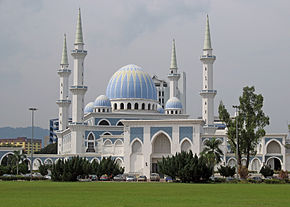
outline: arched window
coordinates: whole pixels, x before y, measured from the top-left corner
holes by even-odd
[[[145,110],[145,103],[142,103],[142,110]]]
[[[131,103],[128,103],[127,105],[127,109],[131,109]]]
[[[148,110],[151,110],[151,106],[149,102],[148,106]]]
[[[175,114],[178,114],[178,111],[175,111]]]
[[[105,109],[103,109],[102,112],[105,112]]]
[[[88,140],[94,140],[94,137],[92,133],[90,133],[88,137]]]
[[[88,142],[88,147],[86,151],[87,152],[95,152],[94,146],[94,142]]]
[[[110,125],[108,121],[104,120],[103,120],[98,124],[101,125]]]
[[[112,133],[106,132],[102,135],[112,135],[110,134]]]
[[[117,110],[117,103],[115,103],[114,106],[114,110]]]
[[[120,105],[120,109],[124,109],[124,103],[121,103]]]
[[[98,112],[100,112],[100,109],[98,109]]]
[[[138,109],[138,103],[135,103],[134,105],[134,109]]]
[[[117,126],[124,126],[122,122],[120,120],[117,124]]]

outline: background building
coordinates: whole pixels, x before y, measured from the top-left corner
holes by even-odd
[[[31,139],[26,137],[19,137],[15,138],[1,138],[0,141],[0,146],[13,146],[20,147],[23,149],[24,153],[30,154],[31,152]],[[33,138],[33,151],[35,152],[39,151],[42,147],[42,139]]]

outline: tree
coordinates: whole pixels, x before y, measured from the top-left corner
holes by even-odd
[[[195,156],[191,151],[189,152],[182,151],[181,153],[177,153],[174,155],[170,157],[163,157],[161,161],[158,161],[159,172],[170,176],[175,180],[178,177],[181,181],[182,182],[186,183],[191,182],[196,182],[207,181],[212,174],[213,170],[211,169],[213,169],[208,163],[208,162],[204,156],[202,156],[198,157],[195,153]]]
[[[207,159],[212,168],[214,169],[214,166],[219,163],[221,162],[223,154],[222,150],[218,147],[222,144],[222,141],[219,139],[213,138],[211,139],[206,139],[204,143],[205,147],[201,153],[202,156],[206,156],[204,157],[207,158]]]
[[[239,141],[239,151],[237,152],[238,158],[238,169],[241,165],[241,158],[242,154],[246,155],[246,167],[248,168],[251,155],[255,155],[256,151],[255,149],[261,137],[265,136],[265,126],[269,125],[269,117],[265,115],[262,109],[263,105],[263,96],[260,94],[254,94],[256,88],[247,86],[243,88],[243,94],[239,98],[240,105],[238,106],[239,112],[234,120],[230,116],[227,110],[221,101],[219,108],[219,116],[221,120],[225,123],[228,129],[227,133],[230,145],[232,149],[236,152],[237,145],[236,134],[236,121],[237,121]]]
[[[221,176],[227,177],[231,177],[234,176],[236,169],[235,171],[235,167],[225,166],[220,166],[220,168],[218,168],[218,172],[219,172]]]
[[[16,173],[18,176],[19,170],[19,163],[22,163],[23,161],[26,157],[26,155],[21,152],[23,151],[14,151],[13,154],[14,152],[12,159],[13,161],[12,162],[15,166],[16,164]]]
[[[54,144],[50,144],[40,150],[34,153],[37,154],[57,154],[57,143],[52,143]]]
[[[268,165],[264,165],[261,169],[260,172],[264,177],[273,176],[274,172]]]

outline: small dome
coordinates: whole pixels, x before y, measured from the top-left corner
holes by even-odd
[[[157,107],[157,111],[160,113],[164,114],[164,110],[160,104],[158,104]]]
[[[97,97],[94,103],[94,106],[97,107],[111,107],[111,103],[107,96],[103,95],[101,95]]]
[[[85,114],[93,112],[94,104],[94,102],[90,102],[85,106],[84,111]]]
[[[136,65],[130,64],[119,69],[111,78],[107,87],[106,94],[110,99],[128,99],[132,98],[136,99],[137,98],[153,100],[157,100],[157,95],[156,88],[152,79],[148,73],[144,71],[141,67]]]
[[[173,97],[169,99],[166,103],[166,104],[165,108],[168,109],[182,109],[182,105],[181,101],[177,98],[175,97]]]

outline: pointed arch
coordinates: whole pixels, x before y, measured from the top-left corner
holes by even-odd
[[[90,163],[93,163],[93,161],[97,161],[96,162],[100,163],[100,161],[97,157],[93,157],[95,158],[91,159]]]
[[[172,143],[170,137],[167,133],[162,130],[159,131],[153,135],[151,142],[152,149],[152,153],[167,154],[171,154],[171,149]]]
[[[192,148],[192,144],[190,139],[186,138],[184,138],[181,143],[180,145],[181,149],[181,151],[189,152]]]
[[[274,139],[271,139],[266,145],[266,154],[281,154],[281,150],[282,148],[281,143]]]
[[[101,119],[98,123],[97,125],[105,125],[109,126],[112,124],[106,119]]]

